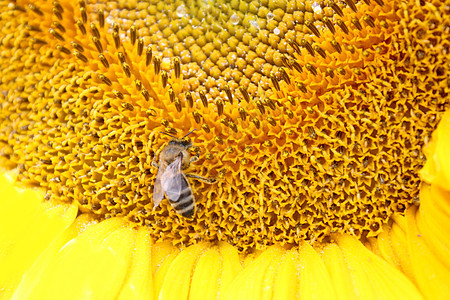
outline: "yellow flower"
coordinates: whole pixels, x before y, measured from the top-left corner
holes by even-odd
[[[450,192],[433,183],[423,185],[420,208],[412,207],[407,211],[407,216],[395,219],[378,238],[372,238],[368,246],[372,252],[350,235],[333,236],[334,242],[312,248],[308,243],[289,249],[273,245],[263,252],[240,257],[235,248],[226,243],[212,244],[200,243],[181,250],[166,242],[153,243],[149,236],[148,228],[133,229],[122,220],[115,218],[100,222],[95,221],[92,216],[82,215],[76,218],[76,206],[46,205],[41,204],[42,194],[14,187],[10,176],[2,175],[0,184],[3,194],[1,202],[1,274],[2,298],[27,299],[72,298],[140,298],[181,299],[185,298],[196,299],[216,298],[218,294],[223,299],[250,299],[339,298],[343,299],[366,298],[402,299],[406,297],[412,298],[444,299],[449,292],[448,279],[450,272],[448,257],[449,208]],[[450,114],[447,114],[446,122],[450,122]]]
[[[133,298],[183,299],[412,298],[444,299],[450,292],[449,234],[450,164],[446,154],[450,141],[449,86],[448,50],[449,42],[448,5],[439,1],[344,1],[185,1],[12,1],[0,1],[0,163],[5,168],[0,179],[0,299]],[[197,203],[193,218],[184,218],[165,200],[156,208],[152,200],[157,171],[151,164],[159,159],[168,137],[160,132],[180,137],[195,128],[188,153],[200,159],[183,172],[216,179],[213,185],[189,179]]]

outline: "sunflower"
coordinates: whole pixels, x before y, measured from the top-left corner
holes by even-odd
[[[449,5],[440,1],[330,1],[252,0],[86,1],[0,1],[0,163],[3,169],[0,179],[2,196],[0,202],[0,297],[19,299],[97,298],[222,299],[371,298],[443,299],[450,294],[449,232],[450,166],[446,153],[450,140],[449,83]],[[154,197],[165,168],[164,151],[176,142],[185,148],[181,158],[192,157],[182,168],[188,191],[192,193],[193,216],[183,216],[181,205]]]

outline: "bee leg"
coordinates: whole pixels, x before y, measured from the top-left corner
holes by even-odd
[[[192,156],[190,160],[190,164],[191,163],[198,161],[199,157],[198,159],[198,156]]]
[[[216,183],[216,179],[214,178],[207,178],[192,174],[185,174],[186,176],[187,177],[199,180],[200,181],[210,184],[214,183],[215,181]]]
[[[152,166],[159,169],[159,165],[154,161],[152,161],[151,164]]]

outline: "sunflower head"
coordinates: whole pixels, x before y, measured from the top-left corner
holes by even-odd
[[[2,9],[2,39],[0,97],[0,146],[2,156],[19,169],[21,180],[47,189],[47,200],[78,203],[81,212],[95,214],[101,218],[122,217],[150,228],[153,238],[171,239],[175,244],[189,244],[201,240],[229,241],[241,250],[264,247],[270,244],[299,244],[302,240],[321,241],[337,231],[364,238],[377,235],[390,216],[402,213],[418,196],[418,171],[426,161],[421,149],[448,103],[448,67],[435,63],[445,60],[450,45],[442,32],[448,33],[448,26],[432,9],[405,3],[309,1],[233,1],[229,2],[139,1],[98,2],[18,1]],[[171,138],[161,132],[180,137],[195,128],[199,129],[191,135],[191,154],[200,158],[184,172],[218,180],[214,185],[190,179],[197,207],[194,219],[183,218],[165,200],[155,209],[152,197],[157,168],[151,166]]]

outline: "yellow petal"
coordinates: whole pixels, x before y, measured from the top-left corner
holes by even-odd
[[[431,217],[438,211],[443,218],[450,219],[450,194],[449,190],[433,184],[431,185],[426,184],[422,184],[420,197],[421,210],[424,210],[422,214],[430,214]]]
[[[259,250],[255,250],[254,252],[247,254],[243,256],[243,267],[247,267],[249,265],[259,257],[264,251]]]
[[[383,257],[382,253],[379,246],[377,237],[368,237],[366,241],[363,243],[365,247],[371,251],[372,252],[381,257]]]
[[[259,291],[254,295],[258,295],[258,299],[265,300],[269,300],[273,298],[274,290],[274,283],[277,271],[278,271],[280,264],[279,265],[280,261],[279,257],[283,254],[280,253],[269,265],[263,274],[264,274],[263,279],[261,283],[261,287]]]
[[[36,259],[46,248],[50,243],[72,224],[77,214],[77,207],[74,205],[53,205],[49,203],[42,203],[43,199],[43,193],[37,190],[25,189],[19,189],[13,185],[14,179],[13,177],[6,175],[2,171],[0,178],[0,286],[3,296],[10,295],[19,282],[24,271],[28,269]]]
[[[439,165],[438,166],[438,172],[439,178],[438,178],[438,183],[441,187],[445,189],[450,190],[450,158],[449,154],[450,144],[450,111],[446,111],[442,117],[440,122],[436,131],[437,135],[438,143],[436,147],[436,157],[435,159]]]
[[[365,299],[422,299],[422,297],[410,280],[398,270],[385,261],[368,250],[358,241],[353,237],[346,235],[338,235],[336,240],[344,255],[353,285],[358,298]]]
[[[80,235],[66,243],[48,263],[48,268],[43,272],[35,289],[31,293],[31,299],[81,299],[90,298],[109,299],[116,298],[129,268],[136,235],[133,229],[125,227],[124,221],[117,219],[110,219],[91,226]]]
[[[300,266],[300,278],[299,289],[300,299],[335,299],[336,295],[330,275],[323,261],[319,255],[308,243],[304,242],[299,248]]]
[[[444,206],[450,206],[450,192],[446,191],[434,184],[430,186],[426,184],[422,185],[420,194],[421,204],[419,212],[416,216],[417,220],[418,231],[422,234],[427,244],[437,258],[445,265],[447,269],[450,269],[450,214],[447,214]]]
[[[222,296],[229,287],[229,286],[239,272],[241,272],[243,268],[240,262],[238,253],[236,248],[225,242],[219,243],[219,248],[222,259],[222,269],[220,281],[219,286],[219,296]]]
[[[57,255],[58,251],[68,242],[90,226],[91,226],[97,223],[92,219],[91,215],[84,214],[78,217],[71,226],[67,229],[57,238],[50,245],[39,257],[27,271],[25,272],[21,281],[14,293],[12,299],[31,299],[31,294],[39,283],[40,278],[45,271],[52,258]]]
[[[432,183],[435,179],[438,171],[437,166],[435,160],[434,161],[436,151],[437,143],[436,135],[436,131],[434,131],[431,140],[423,147],[423,151],[427,159],[423,167],[419,172],[420,178],[424,181],[428,183]]]
[[[332,280],[336,293],[336,297],[339,299],[356,299],[358,295],[355,290],[350,276],[350,271],[347,267],[344,256],[341,250],[338,245],[334,243],[330,243],[324,247],[322,254],[323,259]]]
[[[450,274],[450,270],[445,267],[442,262],[428,246],[425,239],[418,230],[416,218],[417,208],[415,207],[410,207],[407,212],[408,229],[407,233],[408,241],[408,249],[411,257],[412,265],[417,283],[422,292],[429,299],[446,299],[450,293],[450,287],[449,282]]]
[[[392,227],[388,225],[384,225],[383,228],[383,232],[380,233],[376,239],[378,242],[378,248],[380,251],[382,257],[391,264],[401,270],[401,266],[396,255],[395,254],[394,249],[393,249],[390,237],[390,232]]]
[[[166,300],[174,299],[181,300],[188,299],[191,277],[192,272],[200,255],[209,245],[205,243],[200,243],[189,247],[180,252],[177,257],[173,260],[168,269],[161,287],[159,295],[159,299]]]
[[[432,142],[426,146],[424,151],[427,157],[427,161],[424,167],[420,172],[420,174],[423,180],[429,183],[434,183],[445,189],[450,190],[450,157],[448,154],[450,147],[450,111],[446,111],[443,115],[439,124],[432,136]]]
[[[125,281],[120,292],[119,299],[153,299],[153,276],[151,268],[151,263],[152,245],[148,230],[146,228],[140,227],[137,234],[135,249],[133,254],[131,266]]]
[[[230,285],[228,289],[223,296],[223,299],[235,300],[236,299],[246,299],[250,300],[252,299],[259,300],[263,298],[263,294],[266,297],[272,297],[273,274],[276,269],[275,267],[269,268],[272,264],[278,264],[280,259],[283,254],[283,250],[275,245],[262,252],[255,260],[254,260],[247,265],[237,276]]]
[[[298,251],[294,250],[289,250],[283,257],[280,264],[275,281],[274,285],[273,300],[292,299],[296,299],[298,296],[298,287],[299,265],[299,255]]]
[[[152,257],[152,264],[154,287],[154,299],[158,299],[159,295],[161,289],[166,275],[170,267],[173,260],[178,256],[179,250],[173,246],[170,242],[163,242],[161,243],[157,243],[153,246]]]
[[[397,222],[394,222],[390,231],[390,238],[392,247],[395,254],[400,264],[402,272],[415,283],[415,279],[413,270],[411,264],[410,256],[409,255],[407,239],[406,232],[399,226]],[[399,216],[404,220],[407,218]]]
[[[218,290],[220,273],[222,266],[221,258],[218,251],[215,247],[213,247],[206,250],[201,256],[198,261],[193,274],[191,284],[189,295],[189,299],[217,299]]]

